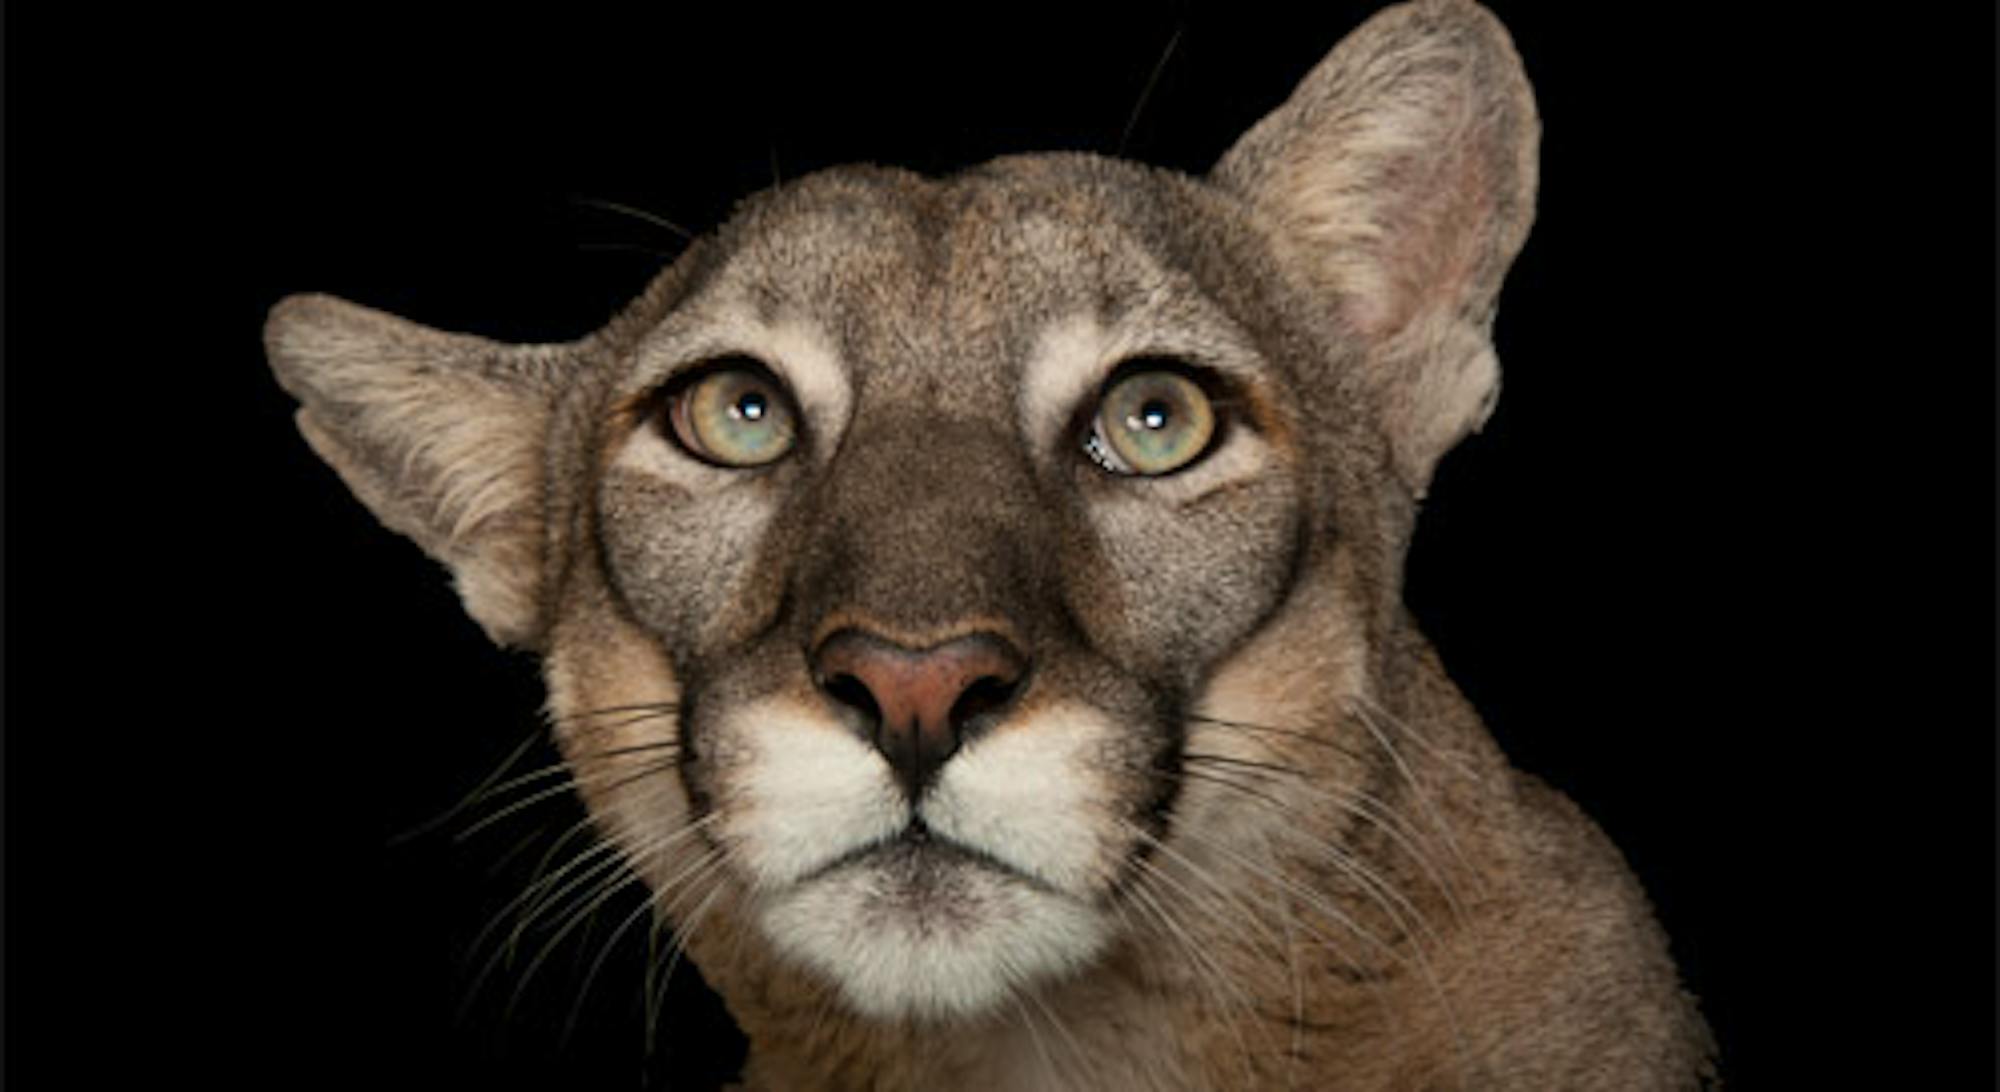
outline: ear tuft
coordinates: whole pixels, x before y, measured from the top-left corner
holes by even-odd
[[[497,643],[537,648],[545,628],[542,589],[544,451],[554,379],[570,352],[565,347],[518,347],[437,331],[326,295],[289,296],[272,309],[264,331],[268,357],[281,386],[301,401],[297,424],[310,445],[384,524],[412,539],[451,570],[466,609]]]
[[[1531,92],[1508,34],[1491,14],[1467,0],[1421,0],[1383,11],[1348,36],[1309,74],[1287,102],[1252,128],[1216,166],[1211,181],[1245,199],[1286,269],[1323,300],[1343,330],[1363,341],[1371,358],[1369,384],[1381,397],[1386,427],[1408,483],[1420,493],[1442,452],[1485,420],[1497,395],[1498,367],[1489,339],[1499,287],[1532,222],[1540,128]]]

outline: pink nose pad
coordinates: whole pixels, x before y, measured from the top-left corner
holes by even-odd
[[[1010,643],[994,634],[973,634],[924,649],[912,649],[860,630],[844,628],[823,641],[812,657],[818,684],[832,698],[865,714],[871,741],[889,761],[913,801],[922,793],[943,763],[958,749],[972,720],[1010,701],[1024,672],[1026,660]]]

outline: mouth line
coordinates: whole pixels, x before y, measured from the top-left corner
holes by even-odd
[[[857,846],[810,870],[793,881],[792,887],[802,886],[845,869],[858,866],[879,855],[895,852],[920,853],[935,859],[932,863],[936,865],[959,861],[994,872],[1047,894],[1069,897],[1046,881],[1026,872],[986,851],[945,836],[933,830],[919,817],[913,817],[902,829],[892,834]]]

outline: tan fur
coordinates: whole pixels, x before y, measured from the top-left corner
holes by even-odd
[[[1470,2],[1427,0],[1390,9],[1354,33],[1202,180],[1074,154],[1008,158],[942,181],[868,167],[828,171],[759,196],[681,259],[610,327],[573,345],[519,349],[427,330],[320,296],[280,304],[266,337],[307,439],[375,513],[452,569],[470,612],[497,640],[543,652],[554,734],[591,814],[751,1039],[746,1089],[1688,1088],[1712,1078],[1710,1042],[1644,899],[1613,846],[1567,800],[1509,767],[1400,606],[1402,556],[1435,461],[1491,410],[1499,373],[1488,335],[1502,279],[1533,218],[1537,128],[1530,90],[1503,29]],[[974,634],[1006,641],[1033,665],[1003,706],[965,722],[963,743],[925,786],[896,781],[860,710],[815,670],[814,649],[852,628],[913,650]],[[1228,390],[1214,453],[1160,478],[1114,476],[1085,459],[1075,427],[1118,365],[1160,357],[1186,363]],[[738,357],[755,358],[794,393],[800,441],[783,459],[747,471],[694,459],[653,416],[678,375]]]

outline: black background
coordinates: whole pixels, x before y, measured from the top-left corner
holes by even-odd
[[[512,978],[467,997],[476,935],[526,879],[516,842],[577,815],[561,798],[460,841],[468,819],[389,845],[457,801],[536,728],[540,690],[532,661],[487,647],[432,563],[371,521],[298,441],[258,343],[264,310],[289,291],[330,291],[434,325],[515,340],[569,339],[597,326],[679,250],[674,233],[595,203],[630,204],[701,232],[748,192],[840,161],[880,161],[939,173],[1014,151],[1084,148],[1201,172],[1372,6],[1345,2],[1282,14],[1223,4],[809,16],[766,5],[505,16],[482,10],[7,11],[5,68],[6,1066],[28,1086],[113,1087],[178,1076],[223,1089],[341,1082],[376,1087],[708,1087],[739,1048],[684,978],[659,1053],[643,1060],[636,949],[615,951],[566,1043],[558,1032],[605,931],[560,948],[507,1016]],[[1540,218],[1504,293],[1497,333],[1506,387],[1494,421],[1444,463],[1413,550],[1407,598],[1512,758],[1571,794],[1620,844],[1649,891],[1720,1040],[1733,1087],[1983,1084],[1993,1047],[1993,28],[1990,10],[1956,23],[1758,21],[1680,6],[1504,5],[1545,119]]]

